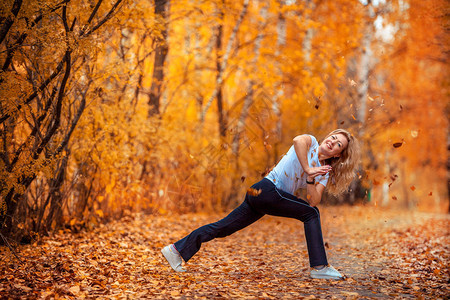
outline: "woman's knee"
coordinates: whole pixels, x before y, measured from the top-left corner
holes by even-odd
[[[313,220],[320,219],[320,214],[319,210],[315,207],[311,207],[308,212],[305,216],[305,218],[304,223],[309,222]]]

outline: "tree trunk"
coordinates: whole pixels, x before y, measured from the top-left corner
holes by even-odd
[[[50,188],[49,198],[50,202],[49,214],[46,219],[46,225],[44,230],[49,231],[52,227],[52,223],[55,223],[56,226],[60,226],[62,223],[62,217],[63,197],[61,189],[65,177],[65,173],[67,168],[68,158],[67,154],[62,160],[60,165],[59,170],[55,178],[51,181]],[[40,232],[40,228],[36,228],[36,232]],[[38,222],[39,227],[41,222]]]
[[[240,117],[239,117],[235,134],[233,138],[232,149],[235,156],[236,161],[238,164],[239,159],[240,143],[242,131],[244,130],[244,127],[248,113],[253,101],[255,82],[253,79],[250,79],[248,83],[246,95],[244,99],[244,104],[241,111]],[[261,28],[255,40],[253,60],[250,63],[250,72],[252,73],[257,70],[254,68],[257,64],[258,59],[260,55],[260,51],[263,34],[263,30],[262,29],[263,25],[261,21],[258,27]],[[267,16],[267,7],[263,6],[261,9],[260,14],[263,20],[266,20]],[[237,170],[239,173],[239,168],[237,164]]]
[[[273,159],[268,162],[270,166],[274,164],[278,161],[279,155],[279,146],[281,142],[282,138],[282,130],[281,107],[279,99],[283,96],[284,92],[281,80],[276,83],[276,89],[274,94],[271,100],[272,106],[273,111],[276,117],[275,134],[275,139],[273,147],[274,151]],[[275,53],[276,60],[275,65],[275,71],[278,78],[282,78],[283,75],[281,69],[281,65],[279,60],[281,56],[282,50],[286,43],[286,20],[283,14],[279,12],[278,14],[277,31],[277,41]],[[280,2],[281,10],[284,4],[284,0],[281,0]]]
[[[153,71],[152,81],[148,103],[150,107],[149,110],[149,117],[160,113],[160,103],[162,86],[164,79],[164,65],[165,61],[168,51],[167,34],[168,18],[168,6],[169,0],[155,0],[155,6],[154,11],[157,19],[162,25],[161,33],[160,37],[156,39],[157,45],[155,51]]]
[[[225,115],[223,107],[223,96],[222,89],[223,81],[222,84],[217,87],[218,92],[217,93],[217,101],[218,119],[219,133],[221,137],[226,137],[226,132],[227,124]],[[218,82],[220,74],[223,72],[221,62],[221,56],[220,54],[222,49],[223,25],[219,24],[217,28],[216,45],[216,69],[217,71],[216,82]],[[219,16],[222,21],[223,19],[224,15],[222,10],[219,10]]]
[[[223,74],[227,66],[229,57],[230,56],[232,47],[236,39],[239,28],[248,10],[249,0],[244,0],[244,4],[241,12],[235,25],[228,41],[224,56],[221,62],[220,71],[217,75],[216,80],[216,87],[207,102],[204,109],[202,110],[200,118],[201,123],[203,123],[207,112],[213,101],[218,95],[223,83]]]

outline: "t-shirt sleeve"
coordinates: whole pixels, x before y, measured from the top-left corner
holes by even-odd
[[[312,141],[311,145],[309,150],[314,149],[317,147],[318,147],[318,144],[317,140],[314,136],[310,135],[309,135]]]
[[[319,183],[325,186],[326,188],[329,177],[329,174],[327,174],[323,176],[320,176],[320,180],[319,178],[318,183]]]

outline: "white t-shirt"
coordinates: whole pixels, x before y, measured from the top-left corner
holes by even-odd
[[[295,151],[294,146],[291,146],[289,150],[282,158],[266,177],[274,183],[277,188],[293,195],[299,188],[306,188],[306,181],[307,175],[304,171],[299,161]],[[321,166],[318,157],[318,150],[319,144],[314,136],[310,135],[312,142],[307,155],[309,167],[317,167]],[[325,175],[320,175],[315,177],[315,182],[323,185],[326,187],[328,181],[329,175],[328,173]]]

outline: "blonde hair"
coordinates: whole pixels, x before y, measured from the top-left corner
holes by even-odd
[[[327,186],[327,192],[335,196],[337,196],[345,192],[350,184],[353,180],[355,175],[354,171],[359,163],[360,155],[360,149],[358,140],[350,133],[343,129],[336,129],[328,134],[325,139],[332,135],[338,134],[342,134],[348,139],[348,146],[341,152],[339,157],[328,158],[325,162],[326,164],[331,165],[332,169],[329,178]]]

